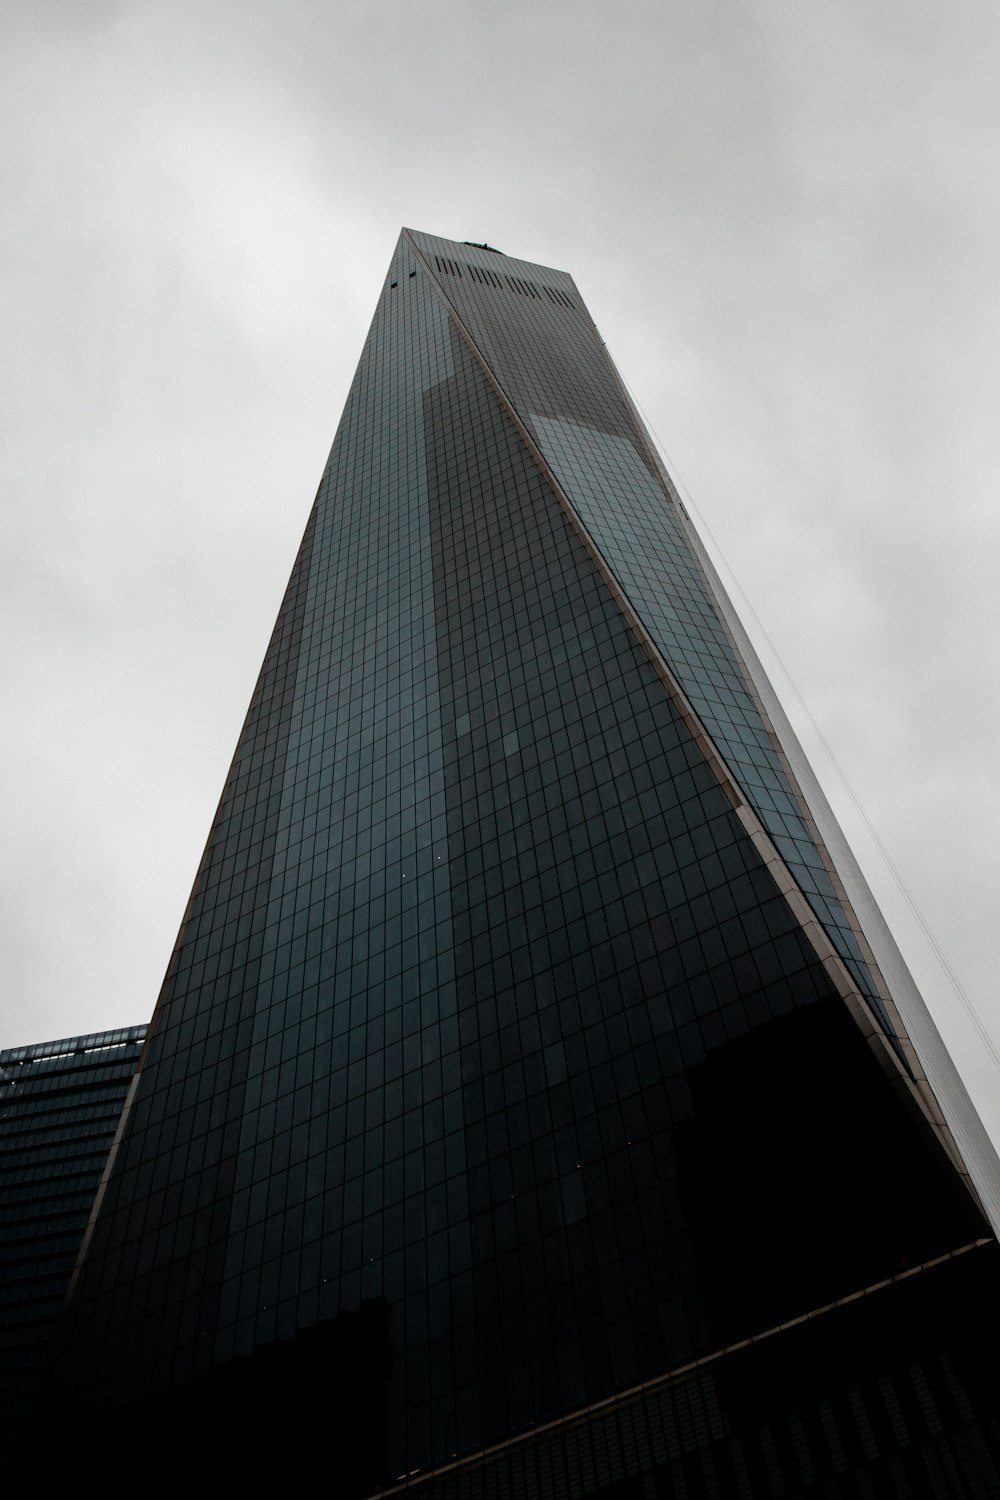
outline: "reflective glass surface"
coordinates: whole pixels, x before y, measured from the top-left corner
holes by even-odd
[[[586,320],[568,277],[404,233],[397,248],[247,720],[162,993],[141,1078],[53,1373],[54,1411],[169,1410],[181,1428],[203,1409],[288,1411],[330,1387],[325,1410],[359,1491],[507,1439],[717,1351],[975,1239],[982,1223],[897,1072],[865,1041],[480,359],[503,388],[516,363],[532,434],[705,716],[801,868],[823,868],[766,753],[766,734],[667,511],[660,520],[627,412],[610,401],[600,422],[586,370],[549,330],[552,319]]]
[[[876,986],[756,702],[707,583],[684,536],[670,496],[665,491],[599,335],[570,276],[544,268],[506,261],[501,273],[483,281],[469,249],[442,254],[448,243],[416,234],[443,291],[534,439],[608,565],[706,727],[733,777],[768,832],[866,1000],[888,1033],[892,1028]]]

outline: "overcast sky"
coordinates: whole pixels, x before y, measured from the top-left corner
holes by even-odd
[[[995,0],[533,0],[124,0],[0,0],[3,555],[2,968],[0,1047],[148,1019],[288,574],[400,225],[476,241],[571,271],[681,480],[724,550],[988,1028],[1000,1037],[995,955],[1000,820],[994,786],[1000,712],[997,487],[1000,320],[1000,13]],[[997,1074],[820,753],[814,763],[995,1137],[1000,1137]]]

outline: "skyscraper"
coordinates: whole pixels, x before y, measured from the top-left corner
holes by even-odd
[[[490,250],[402,232],[184,917],[109,1175],[95,1207],[52,1377],[52,1421],[117,1421],[180,1459],[235,1428],[253,1464],[323,1453],[345,1495],[401,1484],[452,1494],[646,1494],[917,1493],[925,1470],[983,1486],[997,1483],[996,1395],[974,1311],[996,1271],[996,1248],[981,1210],[1000,1218],[997,1161],[838,834],[570,277]]]

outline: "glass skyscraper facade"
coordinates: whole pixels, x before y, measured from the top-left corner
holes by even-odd
[[[0,1465],[11,1457],[22,1437],[56,1317],[63,1302],[91,1209],[142,1047],[145,1025],[0,1051]]]
[[[493,252],[404,230],[399,240],[209,838],[77,1274],[47,1397],[52,1422],[164,1423],[189,1446],[223,1430],[253,1433],[255,1463],[323,1453],[345,1495],[403,1486],[452,1495],[988,1494],[997,1483],[996,1395],[973,1310],[996,1274],[997,1162],[896,953],[875,918],[828,817],[570,276]],[[967,1488],[918,1487],[931,1468]]]

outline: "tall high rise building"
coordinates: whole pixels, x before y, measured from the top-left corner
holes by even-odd
[[[50,1394],[53,1423],[114,1421],[159,1465],[214,1449],[224,1466],[321,1462],[345,1496],[401,1486],[438,1495],[974,1495],[998,1484],[997,1394],[977,1315],[998,1268],[986,1214],[1000,1220],[999,1165],[569,275],[488,249],[402,232],[207,844],[76,1278]]]

